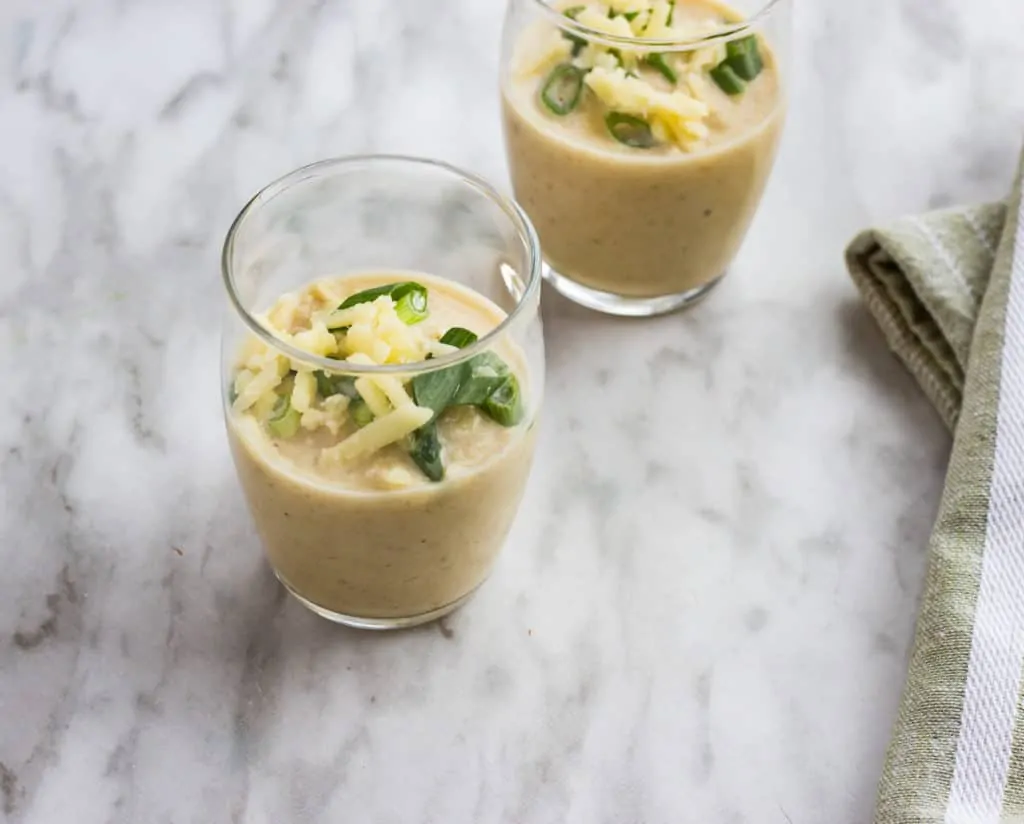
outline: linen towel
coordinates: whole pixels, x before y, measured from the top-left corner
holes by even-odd
[[[1021,175],[1006,202],[903,219],[889,229],[864,232],[847,249],[847,268],[894,352],[912,372],[955,436],[939,513],[930,542],[928,565],[906,685],[879,789],[875,824],[1004,824],[1024,822],[1024,702],[1021,689],[1024,666],[1024,218],[1021,214]]]

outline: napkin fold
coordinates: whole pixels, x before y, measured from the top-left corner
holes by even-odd
[[[879,789],[875,824],[1004,824],[1024,822],[1024,490],[1024,218],[1021,214],[1021,175],[1005,203],[942,211],[898,221],[889,229],[865,231],[850,244],[846,258],[850,274],[895,354],[908,367],[955,436],[940,510],[930,542],[928,566],[906,685]]]

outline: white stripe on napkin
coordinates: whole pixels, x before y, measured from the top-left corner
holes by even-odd
[[[969,301],[973,300],[974,292],[970,283],[961,268],[959,260],[950,253],[942,238],[940,233],[933,229],[925,219],[915,215],[910,217],[908,221],[935,250],[948,271],[954,278],[958,285],[962,288],[963,294]]]
[[[1015,239],[1005,323],[993,469],[985,541],[954,772],[945,820],[946,824],[999,824],[1011,754],[1024,654],[1024,208],[1023,204]]]

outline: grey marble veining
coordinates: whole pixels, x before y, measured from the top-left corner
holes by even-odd
[[[440,156],[506,184],[494,87],[502,6],[495,0],[332,2],[252,0],[6,0],[0,8],[0,368],[6,393],[0,416],[0,821],[21,824],[153,822],[648,822],[856,824],[867,820],[904,673],[925,554],[949,445],[937,417],[885,349],[843,272],[841,248],[856,229],[907,211],[1003,194],[1024,127],[1024,95],[1009,79],[1024,76],[1024,7],[1016,0],[804,0],[796,7],[791,115],[779,164],[759,217],[730,278],[696,312],[644,323],[602,319],[545,294],[550,378],[539,460],[512,538],[493,578],[465,609],[438,625],[386,637],[332,628],[284,597],[264,564],[229,463],[218,405],[219,247],[228,223],[246,198],[269,179],[319,157],[368,150]]]

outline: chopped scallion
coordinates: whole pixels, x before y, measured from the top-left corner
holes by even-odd
[[[344,300],[337,309],[341,311],[363,303],[371,302],[382,296],[390,296],[397,306],[405,300],[405,316],[413,319],[409,320],[402,319],[408,324],[416,323],[427,317],[427,288],[417,282],[401,282],[374,287],[357,293]]]
[[[509,373],[504,379],[502,383],[484,402],[481,407],[485,413],[502,426],[509,427],[516,425],[522,420],[524,410],[518,381],[514,374]]]
[[[409,437],[409,456],[429,480],[436,482],[443,480],[445,472],[441,451],[441,447],[435,419],[426,424],[413,432]]]
[[[509,367],[500,357],[490,352],[485,352],[469,360],[463,372],[458,389],[451,401],[451,405],[482,405],[499,388],[509,374]]]
[[[562,36],[572,43],[572,56],[575,57],[587,46],[587,41],[571,33],[562,31]],[[583,5],[578,5],[569,8],[563,11],[563,15],[570,19],[575,20],[577,15],[587,8]]]
[[[749,34],[749,36],[726,43],[726,50],[727,56],[724,62],[730,66],[738,77],[747,82],[752,81],[759,75],[763,68],[763,61],[760,53],[757,36]]]
[[[585,72],[580,68],[570,63],[561,63],[552,70],[541,89],[541,99],[545,106],[554,114],[560,116],[565,116],[576,108],[582,95]]]
[[[645,61],[648,65],[660,73],[666,80],[674,85],[678,82],[678,76],[675,70],[668,63],[664,54],[658,53],[652,53],[646,56]]]
[[[374,420],[374,415],[364,400],[360,397],[352,400],[348,407],[348,411],[349,415],[358,428],[362,428],[366,426]]]
[[[317,389],[322,398],[326,398],[338,394],[342,394],[350,398],[358,398],[358,393],[355,388],[355,378],[348,375],[333,375],[317,369],[314,373],[317,385]]]
[[[266,424],[273,435],[282,438],[291,438],[298,432],[301,420],[301,414],[292,407],[287,396],[280,396]]]
[[[463,348],[475,342],[479,338],[476,334],[470,330],[460,327],[451,327],[442,336],[438,342],[459,348]]]
[[[611,135],[619,142],[630,147],[646,149],[654,147],[657,143],[648,122],[636,116],[620,112],[610,112],[605,119],[606,125]]]
[[[395,310],[400,319],[407,325],[413,325],[426,319],[428,315],[427,304],[427,292],[413,289],[407,292],[396,300]]]
[[[727,59],[710,70],[710,75],[712,79],[724,93],[733,96],[743,93],[746,87],[746,83],[736,72]]]
[[[503,359],[492,352],[485,352],[471,358],[465,362],[414,377],[411,383],[412,395],[417,405],[433,409],[434,416],[429,423],[416,430],[408,439],[408,450],[411,458],[429,479],[439,482],[445,474],[435,422],[449,406],[474,405],[502,426],[514,426],[524,417],[518,382]],[[451,327],[440,339],[442,343],[463,348],[477,341],[477,334],[461,327]]]
[[[437,417],[450,404],[458,391],[462,378],[463,363],[457,365],[418,375],[413,378],[412,385],[413,396],[417,405],[432,409]]]

